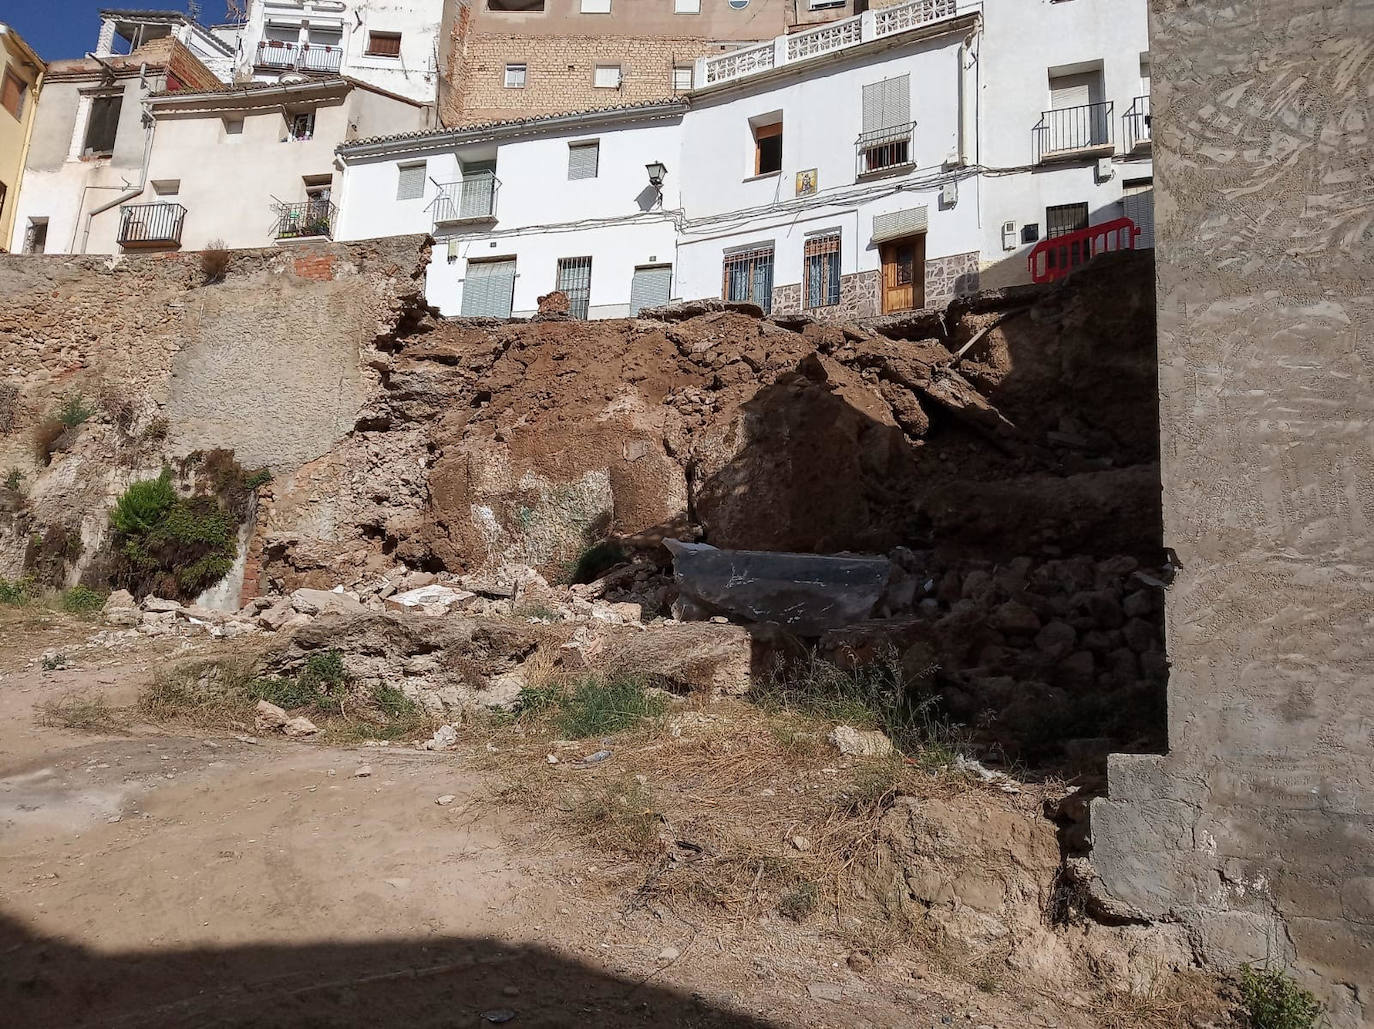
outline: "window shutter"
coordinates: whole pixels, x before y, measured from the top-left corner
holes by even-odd
[[[915,235],[927,231],[928,223],[928,210],[925,205],[874,216],[871,238],[874,243]]]
[[[511,316],[516,268],[515,260],[498,260],[492,261],[468,262],[461,305],[461,315],[465,317],[491,317],[506,318]]]
[[[1094,102],[1094,86],[1100,77],[1098,72],[1079,74],[1055,77],[1050,80],[1051,109],[1060,110],[1088,105]]]
[[[18,77],[7,71],[4,76],[3,87],[3,93],[0,97],[0,104],[16,118],[22,118],[24,93],[24,84]]]
[[[462,166],[463,181],[462,185],[459,214],[459,218],[473,218],[490,216],[494,213],[495,167],[493,163],[486,162],[479,164],[466,164]]]
[[[1122,202],[1125,216],[1131,219],[1140,231],[1136,239],[1136,249],[1154,248],[1154,197],[1152,183],[1127,184],[1123,189]]]
[[[399,166],[398,175],[397,200],[423,199],[427,164],[416,164]]]
[[[599,162],[599,142],[570,145],[568,175],[569,180],[596,178],[598,174]]]
[[[910,75],[902,75],[863,86],[863,131],[869,133],[904,126],[911,123],[910,106]]]
[[[669,302],[671,294],[672,265],[639,267],[635,269],[632,278],[629,315],[635,317],[644,309],[665,305]]]

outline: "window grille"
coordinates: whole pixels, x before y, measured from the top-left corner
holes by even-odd
[[[804,304],[807,309],[837,305],[840,299],[841,235],[837,232],[806,239],[804,247],[805,293]]]
[[[559,259],[558,266],[557,289],[567,295],[569,303],[569,314],[574,318],[586,320],[588,316],[589,309],[592,257],[582,257]]]
[[[774,249],[770,244],[728,254],[724,258],[722,295],[727,301],[755,303],[766,313],[770,313],[773,284]]]

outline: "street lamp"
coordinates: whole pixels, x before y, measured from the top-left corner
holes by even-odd
[[[666,166],[661,162],[656,161],[645,165],[651,185],[661,188],[667,173]]]

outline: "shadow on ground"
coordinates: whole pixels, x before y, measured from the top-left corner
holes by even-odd
[[[220,1027],[485,1026],[513,1011],[512,1027],[599,1026],[765,1027],[778,1025],[724,1010],[701,997],[606,973],[539,947],[513,945],[482,938],[438,937],[428,940],[278,946],[258,944],[235,947],[103,954],[34,934],[13,919],[0,914],[0,1023],[31,1028],[61,1026]]]

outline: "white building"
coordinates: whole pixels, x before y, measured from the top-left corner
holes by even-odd
[[[636,311],[645,297],[749,299],[774,312],[802,310],[836,319],[934,306],[983,287],[1031,280],[1028,258],[1038,242],[1131,216],[1149,246],[1148,46],[1144,0],[912,0],[698,62],[687,102],[505,123],[420,137],[373,140],[342,146],[342,239],[430,230],[443,245],[430,273],[430,298],[445,314],[520,315],[534,311],[538,296],[560,287],[573,294],[575,313],[596,317]],[[1081,260],[1089,243],[1069,234],[1071,253],[1042,255],[1040,268]],[[663,187],[650,190],[646,164],[666,165]]]
[[[188,15],[176,11],[105,9],[100,11],[101,27],[94,53],[95,57],[124,56],[154,40],[169,37],[179,42],[221,81],[230,82],[234,76],[235,50],[234,45],[211,29],[201,25]]]
[[[342,75],[423,104],[436,105],[439,83],[439,48],[446,0],[251,0],[246,21],[237,34],[236,74],[241,81],[276,82],[285,74],[305,74],[331,77]]]

